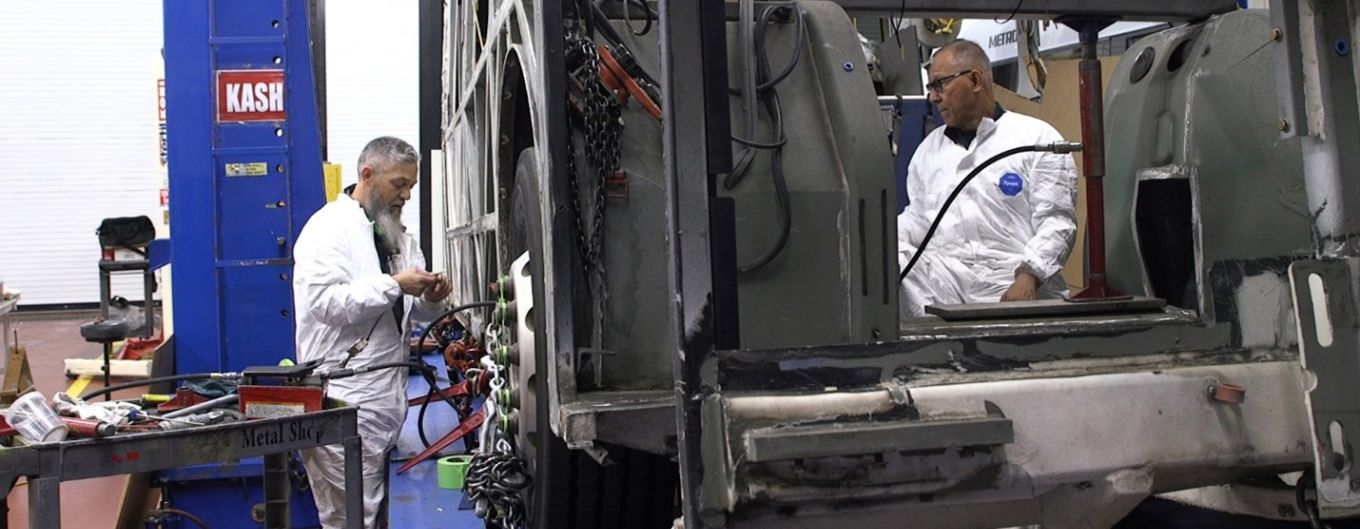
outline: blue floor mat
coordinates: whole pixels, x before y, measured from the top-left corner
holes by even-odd
[[[396,472],[403,463],[424,449],[417,432],[418,406],[413,406],[409,412],[396,448],[389,476],[390,514],[391,528],[435,527],[461,529],[481,529],[484,525],[471,510],[458,510],[463,497],[462,491],[442,489],[438,485],[434,458],[419,464],[399,476]],[[427,437],[434,443],[458,425],[457,416],[447,404],[441,401],[431,403],[428,408],[425,423]],[[408,386],[408,396],[425,396],[429,385],[419,376],[412,376]],[[441,387],[447,386],[448,381],[444,374],[443,361],[441,355],[426,355],[423,360],[437,369]],[[441,452],[447,455],[466,453],[466,445],[461,440]]]

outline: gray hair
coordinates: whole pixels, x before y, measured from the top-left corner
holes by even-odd
[[[381,170],[397,165],[419,165],[421,158],[419,152],[410,144],[403,140],[388,135],[371,140],[363,149],[359,157],[357,169],[361,171],[365,165],[371,166],[376,170]]]
[[[958,39],[945,44],[936,51],[936,55],[947,51],[951,53],[953,58],[956,63],[970,69],[978,70],[990,80],[992,75],[992,68],[990,60],[986,53],[977,43],[964,39]]]

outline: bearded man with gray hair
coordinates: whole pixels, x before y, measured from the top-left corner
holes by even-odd
[[[425,261],[418,244],[401,223],[401,211],[418,179],[419,154],[409,143],[393,137],[380,137],[369,142],[358,159],[358,182],[314,214],[305,225],[295,245],[293,282],[297,357],[302,362],[320,360],[323,369],[356,368],[408,359],[408,319],[436,317],[451,289],[448,277],[425,272]],[[405,368],[387,368],[329,382],[326,395],[359,406],[358,425],[362,441],[364,528],[387,527],[386,520],[379,519],[379,508],[386,494],[386,460],[388,450],[395,445],[407,412],[407,373]],[[301,451],[323,528],[346,529],[344,489],[343,452],[337,445]]]

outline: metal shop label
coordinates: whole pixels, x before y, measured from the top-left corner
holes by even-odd
[[[243,122],[278,121],[286,119],[284,81],[284,70],[223,70],[217,72],[217,122]]]
[[[260,448],[287,443],[313,443],[320,439],[320,433],[314,428],[301,422],[290,422],[254,427],[246,427],[241,430],[241,436],[242,446],[248,448]]]
[[[264,176],[268,174],[268,164],[264,162],[255,162],[251,163],[229,163],[225,164],[225,172],[227,177],[247,177]]]

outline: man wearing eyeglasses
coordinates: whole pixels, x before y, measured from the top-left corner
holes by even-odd
[[[905,317],[921,316],[928,305],[1027,300],[1062,297],[1068,289],[1060,273],[1075,239],[1076,170],[1070,155],[1034,152],[1014,155],[996,162],[975,177],[953,202],[915,267],[903,281],[901,308]],[[992,156],[1014,147],[1063,141],[1058,131],[1043,121],[1002,109],[995,100],[989,58],[976,43],[959,39],[938,49],[929,66],[928,95],[946,126],[933,130],[917,149],[908,167],[907,186],[910,204],[898,218],[900,267],[910,260],[950,193],[968,173]]]

